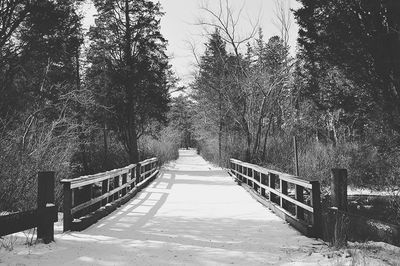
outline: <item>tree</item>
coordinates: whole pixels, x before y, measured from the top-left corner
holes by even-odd
[[[224,102],[227,89],[226,78],[228,74],[227,68],[228,56],[225,46],[227,44],[223,41],[218,29],[215,29],[215,32],[210,37],[206,45],[206,49],[204,54],[200,59],[199,71],[194,86],[194,93],[193,97],[203,109],[205,105],[212,112],[211,119],[215,124],[217,128],[218,140],[218,159],[221,163],[222,153],[222,141],[223,127],[225,122],[227,111],[227,107]]]
[[[168,114],[169,126],[179,131],[181,135],[180,144],[181,142],[181,147],[185,147],[187,150],[189,147],[193,147],[193,129],[192,120],[194,116],[193,109],[193,102],[186,96],[177,96],[179,97],[172,98],[170,110]]]
[[[75,75],[77,71],[76,60],[76,55],[82,43],[81,22],[77,10],[78,1],[61,1],[47,0],[45,1],[1,1],[0,8],[0,50],[0,121],[0,148],[2,152],[0,161],[1,199],[0,208],[12,210],[21,210],[30,207],[36,195],[34,190],[36,181],[35,172],[51,169],[58,172],[57,178],[67,178],[70,173],[69,163],[71,158],[76,151],[78,140],[77,105],[83,104],[91,99],[77,90]]]
[[[362,119],[365,114],[375,121],[385,121],[387,127],[400,134],[400,52],[398,48],[400,44],[400,3],[396,1],[382,1],[378,0],[366,1],[335,1],[335,2],[300,0],[303,6],[294,13],[300,26],[299,39],[301,57],[304,61],[304,75],[307,81],[305,95],[313,99],[321,108],[336,109],[341,109]]]
[[[1,42],[2,43],[0,61],[2,60],[0,77],[2,81],[0,87],[3,96],[0,101],[0,117],[5,118],[19,111],[32,107],[43,106],[46,101],[55,102],[59,95],[66,92],[60,89],[72,89],[66,84],[74,84],[76,53],[83,41],[81,34],[81,18],[77,13],[75,2],[71,0],[60,3],[53,1],[22,1],[17,4],[12,1],[6,1],[4,12],[3,23]]]
[[[96,26],[90,29],[90,38],[92,42],[89,53],[88,59],[91,64],[88,75],[88,79],[97,95],[97,101],[110,109],[104,113],[105,121],[109,128],[116,131],[128,154],[130,162],[134,163],[139,160],[138,144],[138,138],[144,134],[153,120],[165,120],[165,114],[168,108],[169,96],[168,92],[170,74],[167,56],[165,55],[166,43],[160,32],[160,18],[162,14],[159,3],[155,4],[151,1],[145,0],[131,1],[127,0],[111,1],[96,0],[94,2],[99,14],[96,20]]]

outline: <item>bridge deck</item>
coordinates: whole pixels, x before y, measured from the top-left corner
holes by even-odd
[[[48,246],[35,246],[31,248],[29,256],[21,251],[2,259],[5,262],[17,262],[32,265],[68,264],[73,265],[222,265],[235,264],[239,265],[294,264],[302,263],[307,265],[321,263],[325,259],[320,255],[311,252],[321,248],[318,241],[304,237],[256,201],[242,188],[234,183],[226,172],[209,164],[191,150],[181,150],[179,160],[168,165],[154,182],[131,201],[83,232],[72,232],[56,235],[56,242]]]

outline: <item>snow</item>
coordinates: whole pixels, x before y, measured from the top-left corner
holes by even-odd
[[[362,195],[375,196],[395,196],[400,194],[400,190],[398,189],[393,188],[390,190],[378,190],[363,188],[357,188],[349,186],[348,187],[347,194],[350,196],[358,196]]]
[[[192,150],[180,150],[180,159],[165,166],[156,180],[129,202],[84,231],[62,233],[58,223],[56,227],[55,243],[47,244],[38,244],[31,246],[16,244],[11,252],[0,248],[0,264],[11,265],[224,265],[347,265],[351,265],[352,258],[344,253],[334,253],[321,241],[305,237],[256,201],[241,187],[237,185],[225,171],[206,162]],[[374,265],[386,265],[380,259],[366,257]],[[395,248],[390,254],[398,252]]]

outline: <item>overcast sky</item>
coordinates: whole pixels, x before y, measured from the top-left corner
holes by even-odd
[[[203,19],[208,20],[206,13],[201,10],[201,6],[207,5],[212,11],[217,11],[219,0],[160,0],[165,15],[161,20],[161,29],[164,36],[168,41],[168,54],[171,58],[171,63],[176,74],[181,80],[181,84],[188,84],[192,79],[192,74],[195,69],[196,62],[192,49],[193,46],[199,55],[204,51],[204,44],[207,40],[205,28],[198,25],[199,20]],[[249,32],[254,22],[259,18],[259,26],[263,29],[265,40],[275,35],[279,35],[279,30],[276,24],[275,5],[275,0],[229,0],[230,4],[236,12],[243,8],[240,24],[239,33],[245,35]],[[96,12],[94,8],[90,3],[92,1],[88,0],[84,8],[84,28],[94,23],[93,16]],[[291,52],[294,54],[298,29],[293,17],[290,35]],[[286,0],[289,6],[295,9],[299,6],[296,0]],[[277,0],[283,2],[284,0]]]

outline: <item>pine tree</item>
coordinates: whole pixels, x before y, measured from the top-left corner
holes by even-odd
[[[165,119],[165,113],[168,107],[169,97],[168,91],[170,74],[168,62],[165,52],[167,43],[160,32],[160,18],[162,14],[159,3],[155,4],[151,1],[145,0],[132,1],[128,0],[110,1],[94,0],[98,13],[96,20],[96,26],[90,29],[90,38],[92,42],[88,58],[91,65],[88,74],[88,79],[97,95],[97,101],[110,109],[101,115],[110,129],[115,130],[123,143],[129,156],[129,161],[133,163],[139,161],[138,138],[144,134],[153,120],[161,121]]]
[[[301,48],[301,57],[304,61],[304,75],[307,81],[306,96],[312,98],[321,108],[336,109],[342,109],[358,118],[366,114],[376,122],[385,121],[388,127],[400,133],[400,49],[400,2],[375,0],[367,1],[337,1],[333,2],[301,0],[302,7],[294,13],[300,26],[298,42]]]

